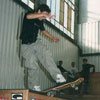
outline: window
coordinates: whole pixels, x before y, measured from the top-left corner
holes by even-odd
[[[34,9],[34,3],[30,0],[20,0],[27,5],[32,9]]]
[[[61,25],[64,25],[64,0],[60,0],[60,14],[59,18],[60,20],[59,21]]]
[[[75,11],[75,0],[47,0],[47,5],[51,8],[51,12],[54,16],[55,14],[55,18],[50,20],[51,23],[53,24],[67,35],[73,39],[74,39],[74,25]]]

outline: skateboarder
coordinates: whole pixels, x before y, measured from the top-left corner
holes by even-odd
[[[38,9],[33,12],[29,12],[25,14],[23,22],[22,32],[20,38],[22,41],[22,49],[21,47],[22,54],[25,59],[25,67],[29,68],[28,69],[28,86],[29,88],[34,90],[39,91],[41,90],[40,87],[38,80],[39,70],[39,66],[38,62],[41,63],[44,68],[49,72],[52,77],[57,83],[61,83],[66,81],[64,77],[62,75],[60,71],[57,67],[55,63],[49,50],[47,50],[47,48],[42,44],[40,39],[38,39],[38,35],[39,29],[43,34],[43,35],[50,39],[50,40],[54,42],[58,42],[59,40],[59,39],[53,36],[47,31],[46,31],[44,26],[43,24],[45,19],[47,18],[51,19],[52,17],[50,8],[46,5],[45,4],[41,4],[38,8]]]

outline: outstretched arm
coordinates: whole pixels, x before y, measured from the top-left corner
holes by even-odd
[[[50,40],[54,42],[58,42],[59,40],[59,38],[55,37],[49,33],[49,32],[45,30],[46,31],[42,31],[43,35],[50,39]]]
[[[91,64],[90,63],[90,68],[93,68],[93,72],[95,72],[95,66]]]
[[[39,12],[41,13],[33,12],[35,13],[31,13],[26,16],[27,19],[31,19],[40,18],[44,19],[49,18],[50,19],[54,16],[49,13],[45,12]]]

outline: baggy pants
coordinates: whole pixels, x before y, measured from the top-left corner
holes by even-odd
[[[37,42],[28,45],[27,43],[27,45],[25,44],[22,45],[21,49],[22,55],[25,59],[25,67],[28,68],[28,86],[31,90],[32,89],[34,85],[38,85],[39,81],[38,83],[39,67],[38,61],[39,62],[40,62],[44,68],[48,71],[54,80],[56,80],[56,76],[57,74],[61,74],[60,70],[58,69],[55,63],[49,50],[47,50],[47,48],[42,44],[40,40],[35,41]]]

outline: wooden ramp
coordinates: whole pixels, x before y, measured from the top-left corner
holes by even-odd
[[[0,90],[0,100],[68,100],[66,99],[58,98],[54,97],[50,97],[37,92],[33,92],[28,90]]]
[[[96,72],[92,74],[91,75],[90,81],[89,94],[86,95],[82,95],[76,98],[78,99],[75,100],[100,100],[100,72]]]
[[[93,94],[98,95],[100,95],[100,72],[95,72],[97,73],[91,74],[90,83],[89,93],[92,95],[92,94],[95,95]]]

